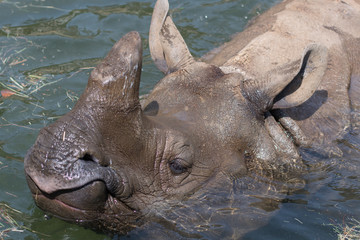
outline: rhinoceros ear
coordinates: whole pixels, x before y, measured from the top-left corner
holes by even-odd
[[[191,55],[185,42],[172,20],[167,14],[169,9],[169,5],[168,0],[158,0],[155,5],[152,17],[150,29],[149,34],[149,42],[150,52],[153,60],[159,70],[166,74],[177,70],[185,67],[190,64],[194,61],[192,55]]]
[[[115,108],[125,110],[139,106],[139,89],[142,64],[142,44],[140,36],[137,32],[130,32],[121,38],[112,48],[108,54],[104,59],[91,73],[85,94],[91,96],[91,101],[95,101],[107,105],[117,106]]]
[[[317,89],[325,73],[327,66],[327,48],[321,45],[313,44],[307,47],[302,58],[301,65],[297,74],[288,84],[283,87],[283,85],[279,84],[279,90],[274,92],[276,96],[273,101],[273,108],[285,108],[294,107],[299,105],[303,103],[310,98]]]
[[[257,104],[259,109],[266,112],[270,108],[288,108],[297,106],[303,103],[310,98],[317,89],[325,73],[327,66],[327,48],[321,45],[315,44],[311,44],[305,48],[303,56],[298,64],[291,64],[288,66],[265,74],[262,80],[244,80],[242,88],[249,100]]]

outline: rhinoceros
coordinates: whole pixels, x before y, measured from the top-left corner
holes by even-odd
[[[200,192],[204,193],[216,183],[241,179],[251,174],[270,179],[281,179],[290,180],[307,170],[298,149],[306,148],[326,154],[342,154],[332,142],[349,130],[358,131],[360,101],[358,97],[360,86],[360,2],[356,0],[331,1],[327,0],[288,0],[272,8],[251,22],[247,29],[237,35],[229,42],[198,59],[192,56],[183,38],[168,14],[169,6],[167,0],[158,0],[154,8],[149,35],[150,52],[154,63],[165,75],[148,95],[140,99],[139,92],[142,64],[142,42],[138,32],[131,32],[122,37],[113,47],[101,63],[91,72],[86,89],[72,110],[52,124],[41,130],[34,144],[25,157],[25,170],[27,181],[36,203],[40,208],[66,220],[79,222],[93,228],[124,233],[167,204],[179,202]]]

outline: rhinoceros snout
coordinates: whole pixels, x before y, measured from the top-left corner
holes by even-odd
[[[109,195],[109,193],[105,184],[103,181],[94,181],[87,184],[79,188],[72,189],[66,190],[62,190],[56,191],[50,194],[43,191],[41,189],[32,179],[28,174],[26,179],[31,192],[35,197],[35,201],[39,202],[39,196],[43,197],[42,202],[45,199],[61,202],[63,204],[71,208],[79,209],[84,210],[99,210],[103,209]]]

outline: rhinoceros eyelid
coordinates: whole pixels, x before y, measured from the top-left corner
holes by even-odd
[[[179,158],[172,159],[174,160],[169,161],[169,167],[172,173],[176,175],[182,174],[183,173],[187,171],[189,167],[187,166],[185,161]]]

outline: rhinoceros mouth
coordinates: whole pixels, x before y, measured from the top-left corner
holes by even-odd
[[[44,192],[33,180],[29,175],[26,175],[27,182],[37,205],[41,208],[47,211],[54,212],[55,215],[59,215],[63,218],[71,218],[65,212],[57,210],[63,209],[67,209],[72,211],[89,212],[102,211],[107,200],[108,196],[108,192],[106,188],[105,184],[99,181],[95,181],[78,188],[72,189],[61,190],[50,193]],[[42,207],[43,204],[47,205],[51,204],[51,207]]]
[[[87,226],[92,224],[94,221],[98,221],[105,217],[110,218],[117,213],[109,212],[107,208],[114,202],[114,198],[107,189],[105,183],[101,181],[94,181],[83,186],[73,189],[60,190],[49,194],[41,190],[28,174],[26,176],[27,181],[35,202],[38,207],[48,213],[66,221],[80,223]],[[123,215],[127,217],[134,215],[135,211],[121,201],[116,200],[116,206],[111,206],[116,209]]]
[[[141,224],[141,215],[137,212],[131,209],[126,205],[119,201],[116,201],[110,194],[104,205],[106,208],[112,205],[108,202],[116,202],[116,206],[112,206],[117,210],[112,209],[111,211],[104,209],[103,207],[95,209],[84,209],[72,206],[59,199],[50,197],[39,190],[36,192],[32,192],[36,205],[45,212],[45,213],[71,223],[75,223],[94,230],[107,233],[125,234],[135,228],[137,224]],[[74,194],[76,194],[75,190]]]

